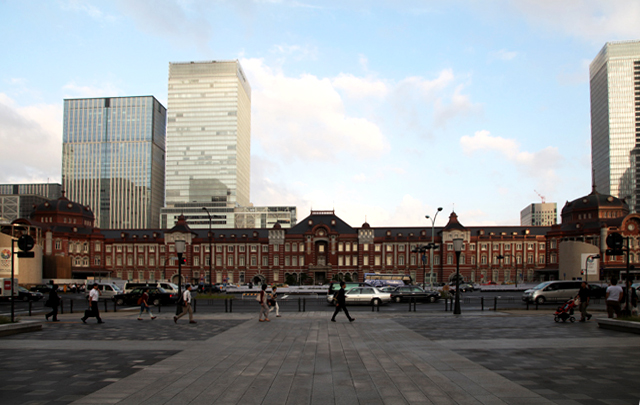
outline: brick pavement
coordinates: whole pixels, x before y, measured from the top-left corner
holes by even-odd
[[[0,338],[0,353],[10,364],[0,369],[0,404],[187,404],[354,404],[608,404],[637,403],[639,399],[637,361],[640,336],[598,329],[593,321],[585,324],[556,324],[550,315],[467,312],[457,318],[449,313],[427,314],[356,313],[356,322],[349,324],[343,316],[332,324],[326,312],[286,313],[268,323],[257,323],[257,314],[196,314],[197,324],[173,323],[170,314],[164,313],[154,321],[136,321],[137,312],[104,313],[105,325],[81,324],[76,314],[62,316],[63,322],[46,324],[43,331]],[[617,368],[613,374],[605,365],[614,361]]]

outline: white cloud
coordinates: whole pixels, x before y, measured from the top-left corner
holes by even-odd
[[[470,156],[479,151],[496,151],[513,163],[516,168],[531,177],[536,178],[541,188],[549,190],[554,190],[559,181],[556,171],[562,164],[563,158],[560,154],[557,147],[547,147],[538,151],[534,152],[521,151],[517,142],[511,139],[491,136],[489,131],[484,130],[475,132],[474,136],[465,136],[461,137],[460,142],[463,152]]]
[[[63,85],[64,97],[67,98],[83,98],[106,97],[115,97],[124,95],[124,92],[113,85],[109,83],[105,83],[99,86],[86,86],[88,85],[80,86],[73,82]]]
[[[296,77],[287,77],[281,71],[270,68],[260,59],[243,59],[242,64],[252,86],[252,104],[261,107],[254,110],[252,128],[253,135],[259,142],[267,154],[287,159],[336,160],[338,155],[343,155],[358,159],[382,155],[389,146],[379,126],[363,117],[350,116],[346,113],[344,102],[330,79],[322,78],[307,74]]]
[[[182,48],[194,45],[202,52],[210,52],[209,41],[213,39],[213,28],[206,16],[213,14],[211,8],[214,3],[210,2],[196,2],[176,0],[166,0],[159,2],[152,0],[118,0],[116,4],[122,12],[133,20],[142,31],[165,38],[178,47]]]
[[[41,104],[24,107],[19,106],[9,97],[5,93],[0,93],[0,144],[5,145],[5,152],[0,162],[0,182],[9,183],[45,182],[49,180],[53,182],[60,182],[62,144],[61,140],[62,128],[62,108],[59,104],[51,105]]]
[[[601,43],[617,39],[635,39],[640,37],[640,3],[636,0],[618,0],[614,1],[588,0],[559,1],[551,0],[519,0],[507,2],[526,17],[532,24],[555,31],[560,31],[573,36],[587,39],[596,43]]]
[[[514,59],[518,54],[517,52],[513,51],[508,51],[504,49],[500,50],[491,54],[492,59],[496,59],[500,60],[507,61]]]
[[[381,99],[388,95],[389,90],[387,86],[383,81],[373,78],[366,77],[366,78],[357,77],[351,74],[341,74],[332,80],[333,85],[339,90],[341,90],[349,97],[355,99],[374,98]]]

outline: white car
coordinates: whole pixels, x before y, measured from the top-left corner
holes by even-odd
[[[382,305],[391,302],[391,294],[383,292],[374,287],[366,286],[362,286],[353,288],[347,291],[345,295],[346,304]],[[327,295],[327,302],[331,304],[333,301],[333,295]]]

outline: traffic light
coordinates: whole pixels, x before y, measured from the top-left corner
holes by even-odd
[[[182,265],[186,265],[186,257],[182,257],[181,259],[180,257],[180,262]]]
[[[620,233],[615,233],[615,232],[608,235],[606,239],[606,244],[610,248],[606,250],[606,254],[615,256],[624,254],[623,246],[624,244],[624,239]]]

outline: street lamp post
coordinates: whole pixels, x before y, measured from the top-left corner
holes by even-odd
[[[436,212],[432,219],[429,215],[424,216],[426,219],[430,219],[432,224],[431,241],[430,245],[430,249],[433,249],[433,252],[431,252],[430,257],[430,275],[429,280],[430,288],[432,288],[432,278],[434,262],[433,255],[435,254],[435,250],[436,246],[434,241],[435,225],[435,221],[439,212],[443,209],[442,207],[438,207]]]
[[[590,259],[599,259],[602,257],[598,254],[594,254],[596,255],[588,255],[585,261],[585,282],[589,283],[588,282],[588,264]]]
[[[454,315],[457,315],[461,314],[459,291],[459,280],[460,282],[459,266],[460,256],[464,241],[462,238],[454,238],[453,241],[453,245],[456,257],[456,287],[454,309]]]
[[[212,264],[213,260],[212,249],[212,219],[210,214],[207,208],[206,207],[202,207],[203,210],[207,213],[209,220],[209,231],[208,235],[209,243],[209,291],[213,290],[212,289]]]
[[[517,262],[517,258],[512,254],[506,254],[511,257],[512,257],[514,261],[515,277],[515,286],[517,289],[518,283],[518,275]],[[506,257],[503,255],[499,255],[495,257],[499,260],[502,260]]]
[[[180,304],[180,299],[182,292],[181,290],[182,284],[181,267],[183,254],[185,250],[185,246],[186,242],[183,240],[175,240],[175,247],[178,258],[178,298],[176,311],[176,315],[182,312],[182,308]]]

